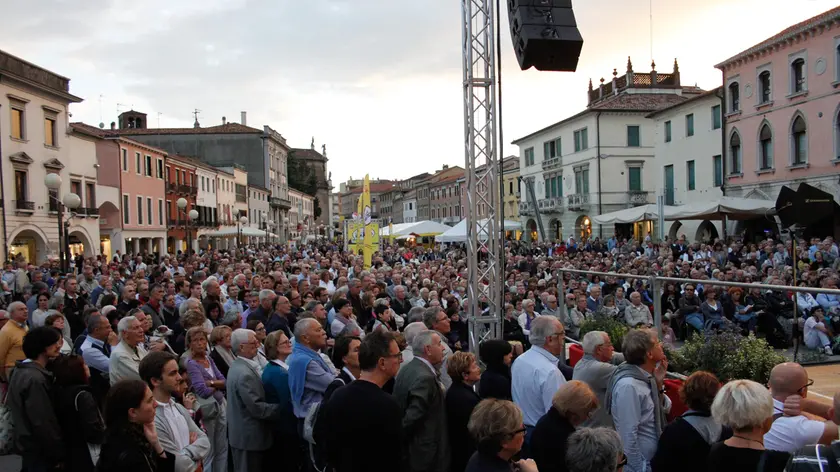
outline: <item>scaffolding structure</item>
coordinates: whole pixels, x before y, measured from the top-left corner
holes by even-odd
[[[497,146],[496,55],[494,0],[462,0],[462,33],[464,132],[465,163],[468,277],[467,289],[470,351],[477,353],[479,343],[486,339],[502,339],[503,298],[500,285],[503,277],[504,251],[499,213],[500,203],[499,171]],[[486,214],[479,218],[479,204],[486,208]],[[486,239],[479,238],[480,233],[488,235]]]

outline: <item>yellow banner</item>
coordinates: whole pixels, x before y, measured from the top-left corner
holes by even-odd
[[[370,192],[369,177],[366,173],[364,180],[362,195],[360,201],[360,205],[363,210],[361,214],[365,230],[364,233],[363,247],[364,269],[368,269],[372,266],[373,243],[369,228],[374,225],[371,225],[372,211],[370,197]],[[378,242],[378,224],[377,226],[376,234]]]

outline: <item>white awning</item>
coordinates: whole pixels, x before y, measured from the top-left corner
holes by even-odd
[[[399,230],[394,229],[394,236],[399,236],[412,234],[423,235],[438,235],[448,231],[451,227],[443,224],[426,220],[428,221],[421,221]]]
[[[248,226],[241,227],[241,232],[242,236],[253,237],[270,237],[278,237],[275,234]],[[238,236],[239,232],[236,227],[226,227],[226,228],[216,231],[204,234],[204,236],[213,237],[227,237]]]
[[[775,201],[734,197],[720,197],[709,201],[701,201],[675,207],[675,213],[665,219],[674,220],[719,220],[725,216],[729,219],[738,220],[743,220],[775,215]]]
[[[592,223],[601,225],[633,223],[648,220],[657,220],[660,215],[656,204],[648,204],[640,206],[603,214],[591,217]],[[675,207],[665,206],[665,219],[669,219],[670,215],[674,213]]]
[[[467,235],[467,222],[465,218],[453,227],[442,234],[435,237],[435,242],[462,242],[466,241]],[[509,220],[504,220],[504,229],[509,231],[522,230],[521,222]],[[478,235],[481,240],[486,240],[487,236],[487,231],[483,231]],[[486,224],[487,219],[480,220],[481,225]]]

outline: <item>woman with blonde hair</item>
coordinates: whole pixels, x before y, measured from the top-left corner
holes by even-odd
[[[481,370],[476,361],[475,354],[461,351],[453,354],[447,361],[447,372],[453,381],[446,394],[445,403],[451,454],[451,462],[450,471],[463,471],[475,448],[474,444],[469,434],[467,427],[472,411],[480,401],[480,396],[474,391],[474,386],[481,378]]]
[[[221,373],[226,378],[229,369],[236,357],[232,352],[231,339],[232,331],[230,327],[221,325],[214,328],[211,332],[209,340],[212,348],[210,356]]]
[[[591,417],[597,409],[599,404],[596,395],[586,383],[574,380],[562,385],[555,393],[552,399],[552,408],[536,423],[530,444],[531,456],[535,461],[539,469],[544,472],[566,471],[565,460],[566,444],[567,440],[575,431],[578,426]]]
[[[476,446],[476,451],[469,460],[465,472],[476,472],[501,471],[538,472],[536,464],[532,459],[513,461],[514,456],[518,454],[524,442],[526,431],[521,410],[512,401],[493,399],[482,400],[473,411],[467,426],[469,432]]]
[[[197,396],[202,414],[204,428],[211,443],[211,448],[204,467],[204,471],[225,471],[227,464],[228,446],[227,435],[225,385],[225,378],[216,365],[212,358],[208,355],[208,336],[203,327],[193,327],[186,332],[186,344],[190,357],[186,361],[186,367],[193,390]]]
[[[708,470],[718,472],[741,471],[780,472],[784,470],[789,458],[789,453],[766,450],[764,446],[764,436],[770,429],[773,422],[774,404],[770,391],[765,387],[751,380],[734,380],[723,386],[718,392],[711,406],[711,414],[716,422],[732,429],[733,435],[728,439],[713,445],[708,456]]]

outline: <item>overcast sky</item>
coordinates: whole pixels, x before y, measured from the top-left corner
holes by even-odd
[[[261,128],[264,123],[281,132],[293,147],[308,147],[313,136],[318,147],[326,143],[334,185],[351,177],[404,178],[449,164],[464,166],[460,12],[459,0],[70,0],[0,0],[0,48],[71,79],[71,92],[86,99],[71,109],[76,120],[96,125],[116,120],[117,110],[133,109],[148,113],[150,127],[193,126],[193,108],[201,110],[199,120],[204,127],[221,123],[222,116],[238,123],[241,111],[248,111],[248,125]],[[576,0],[574,9],[585,43],[577,73],[519,71],[511,46],[506,14],[502,16],[505,156],[519,152],[509,141],[583,110],[589,79],[610,78],[614,67],[622,75],[629,55],[636,71],[649,71],[651,58],[649,0]],[[653,55],[659,71],[670,72],[675,57],[679,59],[682,83],[714,89],[722,77],[713,65],[793,24],[836,6],[836,0],[707,0],[703,2],[653,0]]]

